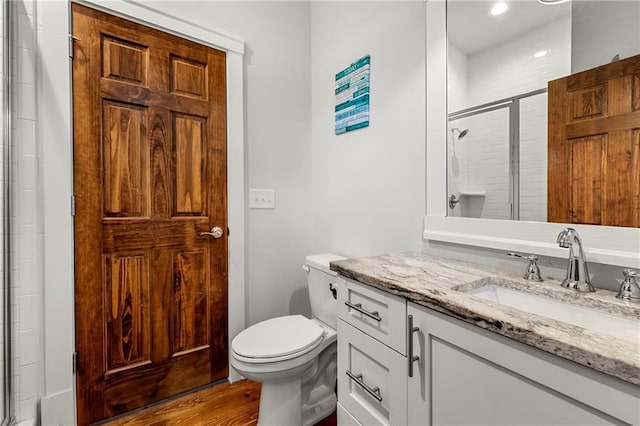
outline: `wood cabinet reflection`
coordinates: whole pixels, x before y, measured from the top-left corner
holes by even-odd
[[[548,222],[554,222],[633,227],[640,227],[640,54],[633,57],[552,81],[548,85],[548,141]]]

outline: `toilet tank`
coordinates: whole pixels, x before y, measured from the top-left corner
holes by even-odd
[[[307,256],[305,260],[305,269],[307,272],[308,286],[312,315],[331,327],[337,330],[337,301],[333,296],[335,292],[330,289],[337,288],[337,273],[329,269],[329,262],[336,260],[342,260],[347,258],[338,255],[325,253]]]

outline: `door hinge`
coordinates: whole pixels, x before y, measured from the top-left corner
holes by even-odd
[[[80,39],[72,34],[68,34],[69,46],[69,57],[72,58],[74,57],[74,42],[79,40]]]
[[[77,373],[78,363],[78,356],[77,352],[74,352],[72,356],[72,373],[75,374]]]
[[[75,216],[76,212],[76,206],[75,197],[73,194],[71,197],[71,215],[74,216]]]

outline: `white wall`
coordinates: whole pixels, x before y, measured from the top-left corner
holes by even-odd
[[[611,62],[616,55],[623,59],[640,54],[640,2],[632,0],[573,0],[571,4],[572,22],[572,58],[571,69],[573,73],[579,72]]]
[[[350,256],[359,256],[420,249],[422,221],[424,210],[425,108],[425,7],[424,2],[311,2],[312,161],[313,251],[327,251]],[[367,53],[371,58],[370,127],[339,135],[334,135],[335,74]]]

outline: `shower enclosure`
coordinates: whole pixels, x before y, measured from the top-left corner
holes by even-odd
[[[539,221],[546,221],[546,182],[547,100],[546,89],[538,90],[449,113],[448,172],[449,216]]]

